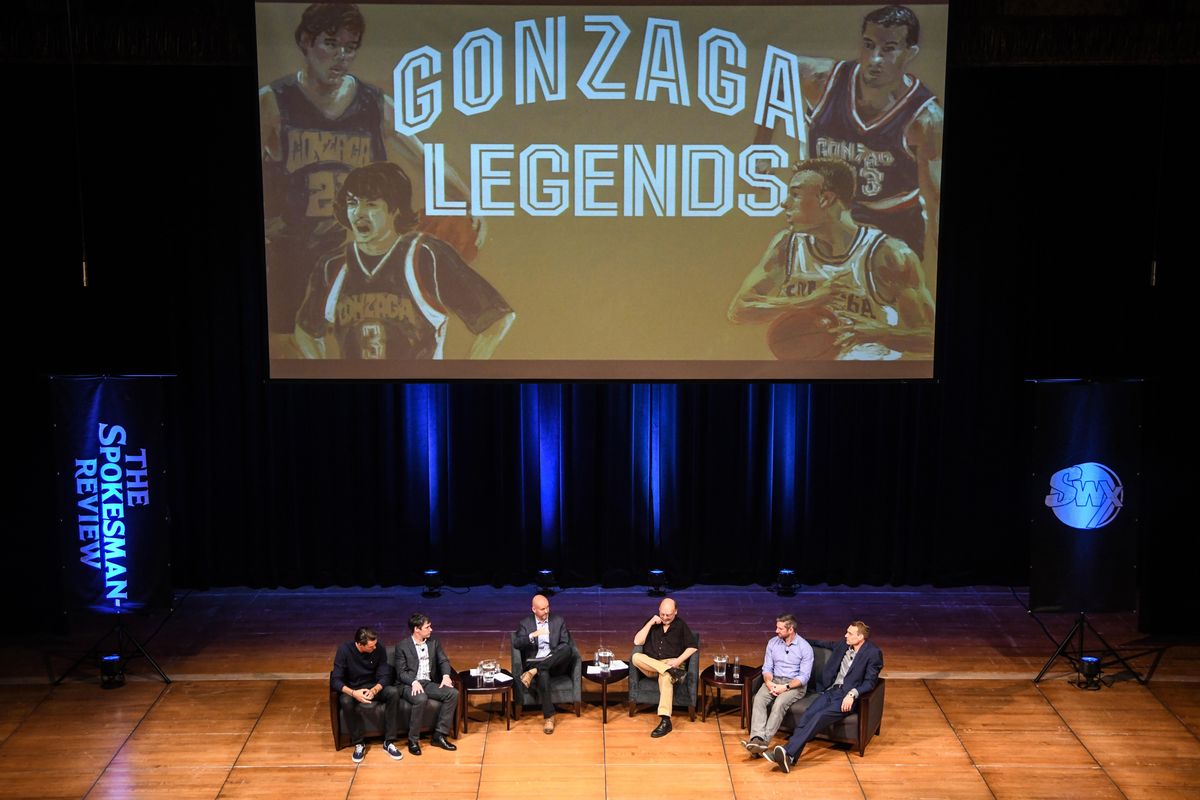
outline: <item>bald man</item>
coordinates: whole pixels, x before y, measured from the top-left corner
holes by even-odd
[[[650,735],[655,738],[664,736],[672,730],[671,717],[673,702],[673,686],[686,676],[685,664],[697,650],[697,639],[686,624],[677,614],[677,605],[673,599],[665,598],[660,604],[658,612],[635,635],[633,644],[643,646],[643,652],[633,653],[632,662],[646,677],[657,678],[660,696],[658,708],[660,722]]]
[[[521,682],[527,690],[536,682],[536,690],[542,706],[545,734],[553,734],[555,725],[555,708],[551,698],[550,680],[553,675],[564,674],[570,672],[574,645],[562,615],[550,614],[550,603],[547,597],[539,594],[533,597],[531,609],[532,614],[522,619],[512,637],[513,648],[521,652],[524,665],[529,668],[519,676]]]

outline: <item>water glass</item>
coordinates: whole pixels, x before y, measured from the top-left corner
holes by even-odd
[[[611,670],[611,664],[613,656],[611,649],[601,644],[600,648],[597,652],[597,662],[599,666],[601,674],[608,675]]]
[[[717,679],[724,679],[726,672],[726,665],[728,658],[725,653],[718,653],[713,656],[714,668],[714,674]]]
[[[732,668],[732,681],[735,683],[740,683],[740,656],[736,655],[734,657],[734,662]]]

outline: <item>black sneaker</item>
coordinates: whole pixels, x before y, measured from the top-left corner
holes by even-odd
[[[660,718],[660,722],[656,728],[649,734],[654,738],[659,738],[666,735],[672,731],[672,724],[670,718],[664,716]]]
[[[780,766],[785,773],[790,773],[791,758],[783,745],[777,745],[771,750],[763,753],[764,758]]]
[[[677,684],[686,677],[686,671],[678,667],[667,669],[667,673],[670,677],[672,684]]]
[[[403,753],[398,749],[394,743],[389,741],[385,744],[384,749],[385,751],[393,760],[398,761],[403,758]]]
[[[741,742],[744,748],[750,753],[756,755],[766,752],[767,746],[765,742],[761,739],[754,737],[747,741],[744,740]]]
[[[365,744],[360,743],[355,745],[352,754],[352,761],[357,764],[362,762],[364,758],[366,749]]]

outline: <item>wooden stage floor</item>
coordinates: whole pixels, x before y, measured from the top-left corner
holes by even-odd
[[[1055,646],[1022,606],[1026,596],[1003,587],[888,589],[807,588],[794,598],[780,598],[760,587],[697,586],[674,594],[682,616],[703,638],[702,664],[719,648],[757,665],[780,611],[796,612],[803,636],[835,639],[853,618],[865,619],[884,652],[888,685],[882,732],[861,757],[843,746],[815,741],[789,776],[744,752],[736,712],[693,722],[677,711],[674,732],[660,740],[648,737],[657,720],[652,709],[628,717],[623,682],[610,693],[609,724],[601,725],[598,686],[584,681],[584,715],[560,714],[554,736],[543,735],[538,712],[528,713],[509,730],[485,699],[471,708],[471,730],[454,754],[426,746],[424,755],[391,762],[375,744],[358,767],[331,743],[326,686],[332,651],[360,624],[376,625],[386,645],[404,634],[404,621],[414,609],[427,613],[456,668],[465,669],[487,655],[508,663],[508,633],[529,609],[530,588],[457,588],[429,601],[412,588],[290,591],[220,590],[181,595],[174,613],[130,622],[174,682],[166,686],[136,660],[125,688],[101,691],[94,667],[84,667],[56,688],[49,683],[105,629],[79,630],[73,636],[2,642],[0,656],[0,798],[373,798],[400,794],[450,800],[461,798],[748,798],[1200,798],[1200,645],[1137,634],[1134,614],[1093,615],[1095,627],[1142,671],[1156,667],[1147,686],[1108,671],[1117,681],[1098,692],[1080,691],[1070,684],[1067,661],[1061,659],[1039,686],[1031,681]],[[603,641],[627,659],[633,633],[658,606],[643,590],[569,589],[552,597],[552,610],[564,614],[585,656]],[[1072,614],[1039,614],[1054,638],[1064,636],[1074,620]]]

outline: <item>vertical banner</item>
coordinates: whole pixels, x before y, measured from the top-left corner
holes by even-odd
[[[161,377],[55,376],[51,378],[54,413],[59,547],[67,608],[118,614],[170,606],[171,595],[168,534],[170,521],[165,481],[166,460],[164,422],[165,388]]]
[[[1030,493],[1031,535],[1030,604],[1035,609],[1082,611],[1132,610],[1136,605],[1138,527],[1141,462],[1141,382],[1097,383],[1034,381],[1033,462]]]

